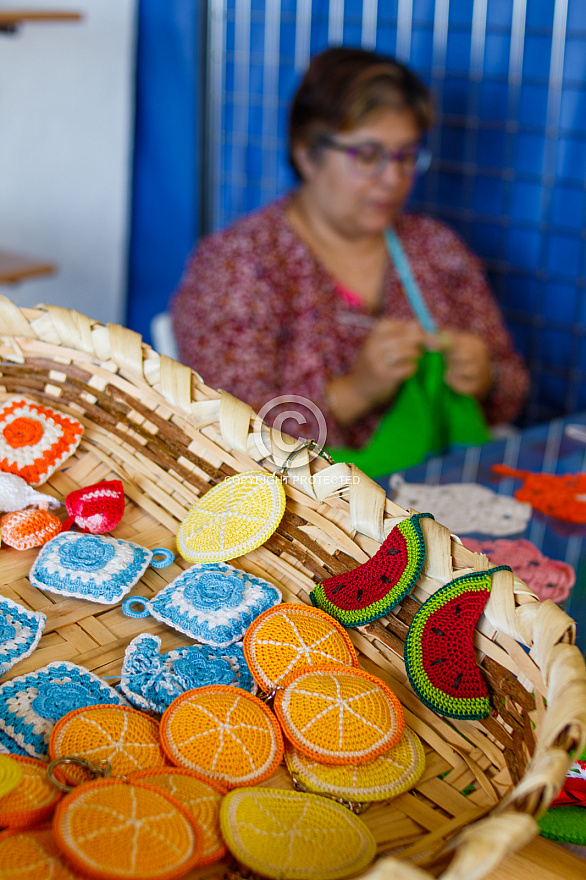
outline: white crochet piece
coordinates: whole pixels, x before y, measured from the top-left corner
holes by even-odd
[[[406,482],[400,475],[393,475],[389,483],[394,501],[405,509],[432,513],[436,520],[457,535],[473,533],[495,536],[502,536],[523,533],[532,513],[531,504],[520,502],[513,498],[497,494],[490,489],[474,483],[457,483],[430,485]]]
[[[17,475],[4,472],[0,472],[0,512],[17,512],[29,506],[43,507],[45,510],[48,506],[54,509],[60,507],[60,502],[55,498],[49,495],[41,493],[29,486],[25,480]]]

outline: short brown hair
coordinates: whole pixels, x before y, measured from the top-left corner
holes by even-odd
[[[317,155],[323,138],[335,132],[352,130],[370,113],[383,108],[411,111],[422,134],[429,130],[433,121],[433,107],[430,93],[426,85],[408,68],[391,57],[358,48],[334,47],[320,53],[313,58],[293,99],[290,111],[288,147],[290,163],[299,180],[301,175],[293,154],[293,147],[301,142]]]

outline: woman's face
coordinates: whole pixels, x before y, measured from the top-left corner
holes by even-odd
[[[390,161],[376,174],[362,174],[351,156],[339,149],[325,146],[317,157],[310,157],[302,147],[297,157],[304,179],[302,188],[324,220],[343,235],[354,237],[377,235],[394,222],[410,193],[414,179],[412,174],[406,173],[397,161]],[[413,114],[410,110],[398,111],[386,108],[369,115],[362,124],[351,131],[337,133],[331,140],[338,146],[380,145],[386,151],[394,153],[420,143],[421,134]]]

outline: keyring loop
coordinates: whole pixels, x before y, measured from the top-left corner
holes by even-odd
[[[320,448],[318,442],[313,439],[307,439],[300,446],[295,449],[289,454],[281,467],[277,472],[277,475],[282,476],[286,474],[291,462],[298,454],[304,450],[312,451],[317,448],[317,454],[328,462],[328,464],[334,464],[335,462],[333,458],[322,448]]]
[[[169,549],[162,547],[157,547],[152,550],[153,556],[150,565],[155,568],[159,569],[166,568],[174,562],[176,556]],[[155,559],[155,556],[162,556],[162,559]]]
[[[47,768],[46,773],[49,780],[53,786],[66,793],[72,791],[75,787],[61,782],[55,778],[54,773],[55,768],[61,764],[74,764],[81,767],[86,770],[95,777],[105,778],[109,778],[111,773],[112,768],[109,760],[102,760],[95,764],[81,756],[72,755],[57,758],[50,762]]]
[[[139,596],[129,596],[122,602],[122,610],[125,615],[134,618],[147,618],[150,614],[148,607],[148,601],[145,597]],[[132,605],[139,605],[142,610],[134,610]]]

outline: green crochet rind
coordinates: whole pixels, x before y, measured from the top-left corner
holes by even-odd
[[[550,808],[538,821],[541,835],[546,838],[581,845],[586,845],[586,808],[582,806],[569,805]]]
[[[327,613],[346,627],[353,628],[373,622],[386,614],[411,592],[421,572],[425,558],[425,544],[420,522],[423,517],[433,518],[432,514],[424,513],[415,515],[400,522],[392,531],[397,530],[404,538],[408,551],[408,561],[397,583],[380,599],[367,605],[353,609],[341,609],[327,598],[323,584],[318,584],[310,594],[311,603]]]
[[[431,681],[423,663],[422,637],[424,628],[435,612],[446,607],[453,599],[480,592],[490,594],[492,574],[500,570],[510,570],[509,566],[499,566],[488,571],[471,573],[455,579],[441,588],[424,603],[414,617],[405,640],[404,653],[407,674],[415,692],[422,702],[434,711],[444,716],[461,719],[483,719],[491,714],[491,706],[483,685],[483,693],[473,697],[455,697],[436,687]]]

